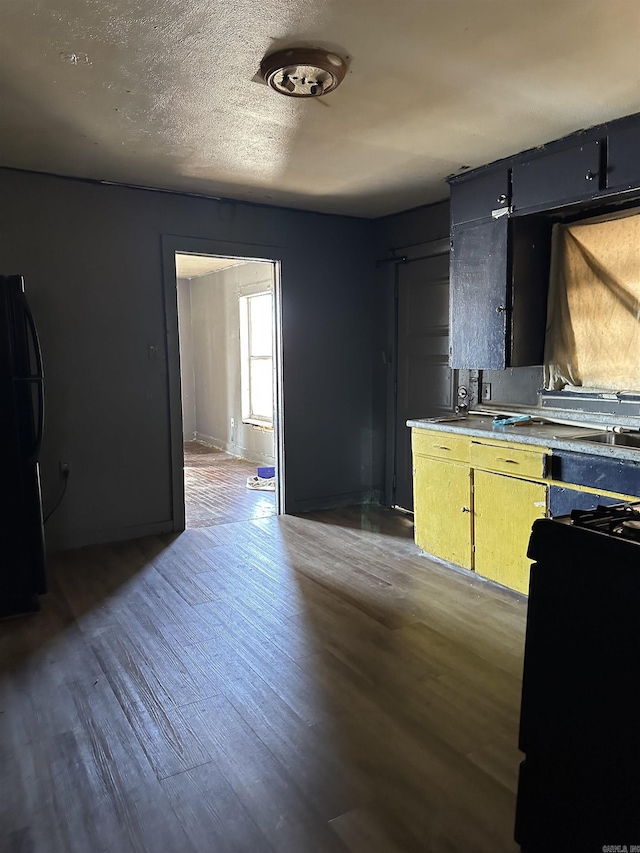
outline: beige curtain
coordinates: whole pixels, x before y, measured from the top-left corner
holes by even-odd
[[[640,214],[636,209],[633,213],[607,219],[603,218],[577,224],[554,226],[545,347],[545,389],[558,390],[568,386],[581,386],[588,389],[611,391],[640,391]]]

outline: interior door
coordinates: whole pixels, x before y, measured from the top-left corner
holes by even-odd
[[[439,242],[437,253],[398,265],[397,295],[397,366],[395,452],[395,468],[393,504],[407,510],[413,510],[412,466],[410,429],[406,425],[407,419],[437,416],[451,413],[455,404],[456,372],[448,365],[449,338],[449,239]]]

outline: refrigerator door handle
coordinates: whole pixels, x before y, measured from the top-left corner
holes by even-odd
[[[22,304],[27,324],[31,334],[36,363],[36,373],[31,377],[43,380],[44,378],[42,352],[39,338],[35,322],[24,293],[22,291],[21,296]]]
[[[39,458],[42,444],[44,424],[44,384],[43,377],[39,377],[37,381],[38,391],[38,420],[33,457],[36,462]]]
[[[37,385],[38,391],[38,423],[36,427],[36,436],[33,445],[33,450],[30,456],[30,462],[37,462],[40,455],[40,450],[42,447],[42,434],[44,430],[44,383],[41,376],[30,380]]]
[[[34,439],[32,447],[28,450],[24,461],[28,464],[32,464],[38,461],[40,453],[43,435],[44,417],[44,399],[43,380],[39,377],[30,377],[22,378],[16,377],[13,381],[22,386],[36,385],[38,394],[38,410],[37,421],[34,425]]]
[[[38,392],[38,410],[37,423],[35,427],[35,438],[33,447],[29,453],[27,461],[31,463],[37,461],[40,453],[42,442],[44,423],[44,376],[42,352],[36,325],[24,293],[21,292],[21,301],[26,321],[31,335],[36,364],[36,373],[19,381],[36,384]]]

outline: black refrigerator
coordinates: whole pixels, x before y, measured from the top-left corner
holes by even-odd
[[[25,296],[23,276],[0,276],[0,449],[2,464],[0,483],[2,497],[0,559],[0,617],[39,610],[39,595],[46,591],[44,534],[38,459],[41,445],[44,419],[44,398],[42,357],[36,327]]]

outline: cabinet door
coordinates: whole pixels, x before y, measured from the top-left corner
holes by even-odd
[[[526,556],[533,523],[536,519],[545,517],[548,498],[548,487],[544,484],[520,480],[504,475],[475,470],[474,475],[474,514],[475,570],[482,575],[520,592],[528,593],[530,561]]]
[[[415,455],[414,467],[415,542],[425,552],[466,568],[471,568],[472,551],[471,472],[469,466]]]
[[[632,121],[612,125],[609,130],[608,151],[607,188],[624,190],[640,186],[640,117],[634,116]]]
[[[508,169],[502,168],[496,171],[489,171],[451,185],[451,220],[454,225],[458,224],[491,217],[492,211],[509,205],[510,189],[510,177]]]
[[[600,189],[604,189],[600,167],[601,147],[600,139],[581,145],[541,156],[528,162],[514,164],[512,171],[512,201],[514,209],[518,211],[529,208],[549,208],[570,200],[586,199],[598,193]]]
[[[450,363],[453,368],[474,369],[503,369],[507,364],[506,343],[507,316],[509,308],[507,294],[508,268],[508,218],[504,218],[465,228],[454,228],[451,260],[450,297]]]

